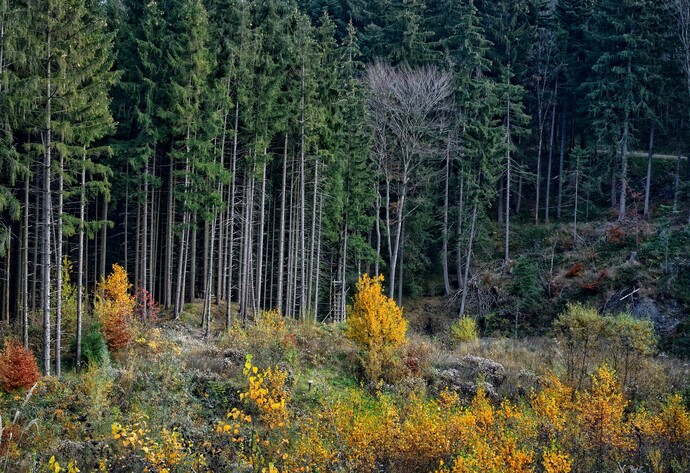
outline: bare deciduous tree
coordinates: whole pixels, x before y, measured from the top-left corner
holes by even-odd
[[[393,297],[396,284],[396,271],[402,243],[402,229],[405,218],[409,215],[408,202],[420,182],[420,172],[425,162],[439,152],[440,132],[445,122],[444,117],[451,104],[452,86],[451,75],[434,67],[412,69],[406,66],[397,69],[379,62],[368,67],[365,80],[370,92],[368,105],[369,121],[374,137],[373,157],[381,174],[384,187],[385,225],[389,258],[389,294]]]

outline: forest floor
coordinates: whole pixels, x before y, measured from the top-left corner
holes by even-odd
[[[364,382],[360,365],[363,355],[345,335],[343,325],[298,322],[269,316],[224,330],[224,307],[214,308],[214,336],[206,338],[200,328],[201,303],[188,304],[179,320],[163,320],[154,327],[141,327],[131,344],[100,365],[92,365],[82,374],[43,378],[30,393],[1,394],[0,472],[45,471],[69,471],[68,464],[85,471],[143,472],[200,471],[264,472],[283,471],[385,472],[466,471],[459,468],[462,456],[479,454],[485,441],[491,446],[497,472],[548,471],[545,459],[556,446],[535,423],[545,422],[537,400],[543,396],[562,396],[563,414],[579,427],[583,413],[566,398],[581,400],[587,395],[612,396],[595,390],[606,378],[606,372],[589,377],[601,360],[594,352],[586,362],[587,378],[577,387],[579,394],[565,388],[568,360],[567,348],[555,333],[519,339],[487,337],[466,344],[453,341],[441,316],[435,329],[417,331],[418,321],[442,309],[442,298],[411,302],[408,316],[413,319],[399,374],[385,383]],[[669,410],[671,393],[690,393],[690,364],[670,357],[649,355],[639,360],[624,386],[619,385],[621,415],[608,428],[616,427],[633,438],[632,423],[640,407],[659,417]],[[570,431],[562,425],[556,435],[560,451],[576,471],[597,471],[598,466],[588,463],[586,433]],[[596,458],[604,465],[648,465],[647,457],[634,459],[639,452],[625,442]],[[484,438],[457,431],[464,422],[476,422],[481,409],[490,409],[497,431]],[[664,455],[669,448],[690,449],[690,424],[672,446],[651,434],[644,448]],[[689,410],[681,407],[678,415],[690,422]],[[686,469],[687,458],[676,465]]]

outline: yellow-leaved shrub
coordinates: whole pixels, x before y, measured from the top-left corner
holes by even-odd
[[[110,350],[114,351],[127,345],[133,339],[132,320],[136,304],[135,298],[131,293],[132,285],[129,281],[126,270],[118,264],[113,264],[111,274],[101,280],[96,287],[96,295],[94,305],[94,312],[98,317],[104,337]]]
[[[385,295],[382,288],[383,276],[374,277],[364,274],[359,279],[356,285],[357,292],[349,311],[346,336],[355,342],[362,351],[361,360],[365,378],[375,382],[380,380],[388,373],[396,372],[396,365],[400,365],[401,360],[397,359],[396,350],[406,343],[407,322],[403,316],[401,308],[390,298]]]

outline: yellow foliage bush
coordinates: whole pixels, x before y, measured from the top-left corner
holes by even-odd
[[[365,377],[371,381],[377,381],[381,379],[387,364],[393,361],[396,350],[406,342],[407,321],[403,318],[402,310],[393,300],[385,295],[382,288],[383,276],[374,277],[364,274],[359,279],[356,285],[357,292],[349,311],[346,336],[355,342],[363,352],[362,361]]]
[[[462,316],[451,325],[451,333],[452,337],[455,341],[463,343],[468,342],[474,342],[478,340],[479,334],[477,324],[475,319],[467,316]]]
[[[159,440],[152,438],[151,431],[147,426],[147,415],[140,415],[132,424],[124,425],[117,423],[112,423],[111,430],[113,439],[118,441],[123,447],[140,455],[146,460],[152,471],[159,473],[169,473],[184,465],[196,471],[206,464],[204,456],[193,449],[193,443],[186,441],[177,430],[162,429]]]
[[[135,299],[131,292],[132,285],[130,284],[126,270],[121,265],[113,264],[111,274],[99,282],[96,288],[96,296],[94,304],[94,310],[98,318],[109,349],[114,351],[128,344],[134,336],[131,325],[136,303]]]
[[[227,421],[217,422],[215,429],[220,435],[230,435],[239,459],[251,467],[254,473],[285,471],[281,467],[288,459],[287,447],[290,443],[286,437],[291,414],[287,405],[290,399],[290,386],[286,386],[287,373],[277,368],[261,370],[252,364],[252,356],[248,354],[243,371],[248,383],[247,391],[240,393],[240,399],[259,412],[259,422],[243,410],[234,407],[226,416]]]
[[[580,394],[576,407],[577,416],[576,425],[580,428],[583,450],[594,463],[596,469],[600,470],[620,459],[627,456],[633,445],[630,435],[630,424],[625,421],[625,410],[628,404],[612,369],[605,365],[601,365],[592,376],[592,387]]]

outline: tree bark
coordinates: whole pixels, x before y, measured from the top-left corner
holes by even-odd
[[[461,168],[459,175],[459,196],[457,216],[456,239],[456,274],[458,289],[462,288],[463,275],[462,268],[462,235],[463,227],[462,222],[464,211],[464,186],[465,180],[463,170]]]
[[[104,197],[103,201],[102,218],[101,238],[100,251],[100,258],[99,277],[105,277],[106,273],[107,244],[107,232],[108,206],[109,205],[108,198]]]
[[[52,60],[51,53],[51,35],[49,29],[47,38],[48,52],[47,62],[46,115],[46,127],[44,135],[43,190],[43,201],[42,216],[43,224],[42,247],[42,288],[43,334],[43,365],[44,375],[49,376],[51,372],[51,257],[50,253],[52,225],[51,216],[52,205],[51,188],[52,160],[52,97],[53,93],[52,86],[51,64]]]
[[[281,199],[280,216],[279,241],[278,266],[277,279],[277,306],[278,312],[283,313],[283,290],[284,272],[285,228],[286,196],[288,148],[288,136],[286,132],[284,139],[284,147],[282,173]]]
[[[462,285],[462,292],[459,316],[465,315],[465,310],[467,298],[469,275],[469,271],[474,240],[477,216],[478,212],[478,202],[477,197],[475,197],[473,206],[472,217],[469,239]]]
[[[629,128],[629,115],[627,110],[623,126],[623,134],[621,152],[621,184],[619,204],[619,221],[623,221],[625,219],[626,211],[626,204],[628,181],[627,182],[628,174],[628,150]]]
[[[549,143],[549,151],[547,169],[546,191],[545,198],[545,223],[549,223],[550,213],[550,195],[552,175],[554,142],[556,123],[556,104],[554,100],[552,107],[551,125]],[[558,82],[556,82],[554,95],[557,95],[558,86]]]
[[[164,308],[169,309],[172,304],[173,252],[173,229],[175,220],[173,186],[174,188],[174,159],[171,155],[170,160],[170,164],[168,184],[167,207],[167,219],[165,241],[165,254],[164,299]]]
[[[507,156],[506,178],[505,209],[505,226],[504,249],[504,265],[507,266],[510,260],[509,243],[510,245],[510,199],[511,195],[510,191],[511,183],[511,140],[510,117],[510,99],[507,103],[506,128]]]
[[[55,244],[56,252],[56,300],[55,315],[56,319],[55,332],[55,376],[61,377],[61,358],[62,348],[61,344],[62,332],[62,312],[63,306],[62,295],[62,291],[63,239],[63,225],[62,218],[64,203],[64,157],[60,154],[58,177],[58,201],[57,216],[53,218],[57,228],[57,235]]]
[[[449,203],[449,192],[450,170],[450,135],[449,133],[447,145],[445,164],[444,187],[443,221],[442,226],[442,265],[444,284],[445,295],[449,296],[451,291],[450,287],[450,283],[448,259],[448,225]]]
[[[23,254],[22,259],[23,268],[22,275],[23,286],[22,299],[23,335],[23,341],[25,349],[29,349],[29,210],[30,178],[27,176],[25,180],[24,195],[23,224],[23,229],[22,236],[23,240],[22,249]]]
[[[653,147],[654,141],[654,124],[652,124],[650,130],[649,141],[649,145],[647,165],[647,169],[645,189],[644,211],[643,212],[644,216],[648,216],[649,214],[651,181],[652,171]]]
[[[307,297],[308,303],[307,312],[312,315],[312,304],[314,289],[314,256],[316,248],[316,235],[317,213],[317,200],[319,183],[318,178],[319,162],[316,158],[314,173],[312,207],[312,215],[309,258],[309,273],[307,278],[308,284],[308,292]]]
[[[259,215],[259,227],[257,243],[258,243],[257,254],[257,270],[256,277],[255,304],[258,311],[262,310],[264,305],[262,297],[264,248],[265,224],[266,177],[266,170],[267,164],[265,161],[262,166],[261,189]],[[264,150],[264,158],[266,158],[266,150]]]
[[[678,143],[676,165],[674,180],[674,194],[673,205],[672,209],[675,214],[678,210],[678,205],[680,194],[680,170],[682,155],[682,140],[681,136],[682,124],[682,120],[679,130]]]
[[[564,177],[564,161],[565,157],[566,137],[566,114],[564,109],[562,113],[561,136],[559,164],[558,187],[557,206],[557,210],[556,215],[557,219],[561,219],[562,205],[562,197]]]
[[[82,156],[81,180],[80,193],[79,216],[78,249],[77,272],[77,305],[76,310],[77,314],[76,341],[76,370],[78,374],[81,371],[82,357],[82,338],[83,306],[84,293],[83,280],[84,258],[85,215],[86,199],[86,179],[85,156],[85,150]]]
[[[227,300],[225,322],[226,328],[229,328],[232,322],[232,294],[233,276],[235,224],[236,210],[236,202],[235,198],[236,192],[236,171],[238,143],[239,121],[239,101],[236,99],[235,113],[233,143],[233,148],[231,162],[231,182],[229,194],[230,201],[229,236],[228,261],[228,267],[226,296]]]

